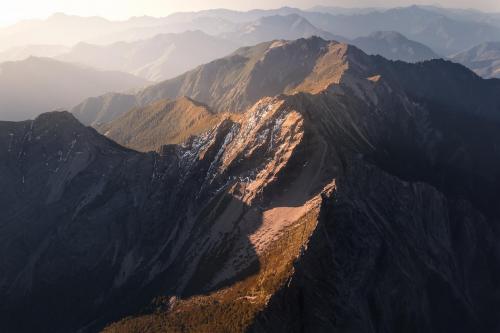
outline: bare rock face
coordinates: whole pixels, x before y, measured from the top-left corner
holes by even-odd
[[[278,64],[283,55],[311,53],[297,77],[284,76],[278,79],[291,82],[273,97],[262,97],[236,116],[223,118],[213,128],[178,145],[164,145],[158,153],[141,153],[124,148],[79,123],[68,113],[44,114],[32,122],[0,123],[0,273],[0,328],[5,331],[92,332],[103,329],[107,332],[286,332],[421,332],[474,331],[494,332],[498,330],[500,251],[498,246],[500,155],[497,146],[499,129],[499,82],[482,80],[463,67],[443,61],[431,61],[415,65],[389,62],[379,57],[371,57],[348,45],[313,40],[275,43],[252,71]],[[217,82],[230,82],[230,75]],[[260,52],[261,46],[245,52]]]

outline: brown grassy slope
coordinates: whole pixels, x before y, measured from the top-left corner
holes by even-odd
[[[213,113],[204,105],[196,102],[188,98],[184,97],[176,100],[161,100],[144,107],[135,108],[110,123],[99,126],[98,130],[109,138],[120,144],[139,151],[158,151],[163,145],[170,144],[179,144],[183,142],[191,136],[200,134],[216,125],[217,122],[221,119],[221,115],[217,115]]]

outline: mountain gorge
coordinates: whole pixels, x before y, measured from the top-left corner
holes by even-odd
[[[130,95],[109,95],[89,100],[72,111],[75,116],[121,143],[142,152],[123,147],[79,122],[68,112],[46,113],[29,122],[0,122],[0,271],[0,330],[20,332],[98,332],[293,332],[497,332],[500,328],[497,311],[500,306],[499,196],[496,190],[500,185],[500,80],[483,80],[463,66],[439,59],[410,64],[368,55],[353,46],[315,37],[293,41],[274,41],[248,47],[179,76]]]

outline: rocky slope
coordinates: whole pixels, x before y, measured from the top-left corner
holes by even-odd
[[[487,42],[489,43],[484,43],[457,54],[451,57],[450,60],[461,64],[470,68],[477,74],[485,78],[500,78],[500,42]]]
[[[140,153],[126,149],[78,123],[69,113],[44,114],[34,121],[0,124],[0,207],[3,213],[0,228],[0,293],[0,329],[7,331],[94,332],[105,326],[106,332],[328,332],[449,332],[496,332],[500,327],[496,312],[500,305],[498,280],[500,276],[499,219],[500,152],[497,145],[500,128],[500,81],[481,79],[462,66],[441,60],[409,64],[367,55],[352,46],[312,39],[303,41],[274,44],[271,52],[290,52],[291,57],[308,45],[309,58],[317,59],[301,79],[275,97],[261,97],[237,117],[222,119],[215,127],[181,145],[165,145],[159,153]]]
[[[127,73],[112,71],[101,71],[90,68],[45,58],[30,57],[22,61],[0,63],[0,120],[24,120],[33,118],[41,113],[61,109],[68,109],[86,98],[112,91],[128,91],[141,88],[147,85],[148,81]]]

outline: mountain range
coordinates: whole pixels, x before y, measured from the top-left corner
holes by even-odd
[[[0,62],[12,61],[16,61],[23,60],[31,56],[38,57],[55,57],[66,52],[68,52],[69,48],[61,45],[26,45],[12,48],[2,52],[0,52]]]
[[[328,40],[346,41],[343,37],[337,36],[316,28],[305,19],[296,14],[268,16],[250,22],[238,24],[232,31],[220,34],[217,38],[200,31],[189,31],[181,33],[160,34],[148,39],[132,42],[120,42],[104,46],[81,43],[72,48],[70,52],[56,57],[60,60],[85,64],[100,69],[125,71],[152,81],[160,81],[172,78],[198,66],[231,53],[241,46],[251,45],[277,39],[285,39],[292,40],[305,37],[318,36]],[[204,50],[202,52],[193,52],[193,46]]]
[[[27,122],[0,122],[0,268],[0,330],[20,332],[179,332],[448,332],[498,332],[500,252],[498,245],[500,154],[497,146],[500,130],[500,80],[484,80],[461,65],[440,59],[410,64],[368,55],[351,45],[315,38],[270,42],[246,48],[130,97],[137,108],[115,119],[118,133],[132,128],[135,134],[129,139],[151,150],[161,139],[157,128],[174,138],[155,152],[139,152],[119,145],[91,128],[83,125],[69,112],[47,113]],[[95,101],[81,115],[101,113],[104,103]],[[199,131],[195,123],[204,123],[213,118],[214,126]],[[180,117],[185,127],[172,127],[172,120]]]
[[[379,11],[356,15],[333,15],[322,13],[306,13],[302,15],[318,28],[350,39],[368,35],[375,31],[396,31],[411,39],[428,46],[439,54],[447,56],[471,47],[479,43],[484,42],[499,40],[499,27],[482,22],[461,20],[452,17],[439,12],[416,6],[395,8]]]
[[[271,40],[280,39],[292,40],[305,37],[317,36],[327,40],[348,41],[344,37],[334,35],[316,28],[306,20],[296,14],[291,14],[286,16],[268,16],[249,23],[244,23],[236,30],[223,34],[219,37],[209,36],[200,31],[190,31],[182,33],[158,35],[152,38],[131,43],[121,42],[104,46],[81,43],[72,48],[69,53],[57,55],[57,59],[71,62],[82,63],[100,69],[125,71],[145,78],[152,81],[160,81],[171,78],[195,67],[230,53],[242,45],[251,45]],[[439,57],[431,50],[425,46],[407,39],[403,36],[394,32],[377,32],[365,37],[356,39],[350,42],[371,54],[380,54],[390,59],[409,61],[415,62]],[[203,49],[202,53],[191,52],[193,44]]]
[[[119,42],[104,46],[80,43],[75,46],[67,53],[58,55],[57,60],[84,64],[96,68],[108,70],[115,70],[134,74],[150,81],[160,81],[174,77],[202,64],[224,56],[236,50],[238,45],[227,40],[211,36],[199,31],[188,31],[183,33],[173,34],[161,34],[149,39],[132,42]],[[203,50],[203,52],[196,52],[193,47]]]
[[[115,110],[127,111],[134,107],[141,107],[160,99],[176,99],[182,97],[188,97],[205,104],[216,112],[242,112],[261,98],[289,92],[303,85],[308,85],[311,78],[309,76],[314,74],[313,69],[317,64],[317,60],[325,50],[321,49],[308,50],[308,44],[304,44],[303,48],[289,48],[287,41],[273,41],[259,44],[253,47],[242,48],[231,55],[198,67],[178,77],[148,87],[134,94],[117,94],[88,99],[73,109],[72,113],[85,124],[93,125],[112,120],[118,115]],[[325,77],[321,80],[335,80],[335,73],[330,73],[332,78]]]
[[[316,59],[322,54],[308,48],[288,50],[286,41],[272,41],[262,43],[254,47],[242,48],[227,57],[208,63],[177,77],[148,87],[134,94],[108,94],[87,99],[72,109],[72,113],[85,124],[92,125],[108,122],[134,107],[143,107],[158,99],[176,99],[185,96],[206,104],[217,112],[223,111],[240,112],[263,97],[284,93],[290,93],[300,86],[307,86],[311,80],[318,80],[309,76],[314,66],[319,66]],[[439,57],[423,45],[409,41],[403,37],[394,33],[380,33],[354,41],[364,46],[368,53],[380,53],[394,55],[390,58],[403,58],[414,61],[427,60]],[[267,71],[276,74],[271,77]],[[332,72],[332,79],[338,73]],[[310,59],[303,56],[309,53]],[[276,66],[268,66],[269,62]]]
[[[300,38],[305,38],[315,36],[328,40],[334,40],[345,41],[343,37],[336,36],[328,32],[317,28],[304,18],[297,14],[266,16],[255,21],[241,24],[238,28],[233,31],[222,34],[222,36],[235,42],[237,42],[241,45],[252,45],[272,40],[281,39],[293,40]]]
[[[477,45],[481,42],[488,43],[499,39],[500,29],[497,16],[470,10],[457,10],[425,6],[406,7],[387,9],[366,8],[362,9],[346,9],[331,7],[318,7],[307,10],[285,7],[273,10],[256,10],[241,12],[221,9],[196,12],[175,13],[166,17],[135,17],[125,21],[111,21],[96,17],[81,17],[56,14],[45,20],[34,20],[21,22],[11,27],[0,29],[0,42],[6,50],[0,54],[0,60],[23,60],[30,56],[49,56],[59,60],[80,64],[108,71],[122,71],[156,82],[173,78],[195,67],[231,53],[239,47],[279,39],[292,40],[303,37],[319,36],[325,39],[352,43],[368,53],[381,55],[389,59],[416,62],[446,56],[455,61],[459,61],[454,56]],[[460,61],[484,77],[491,77],[496,66]],[[205,52],[192,52],[194,44]]]
[[[140,16],[121,21],[56,14],[44,20],[26,20],[0,30],[0,333],[184,333],[188,332],[283,333],[341,332],[345,333],[500,332],[500,148],[500,14],[423,5],[391,8],[345,8],[324,6],[241,11],[218,9],[176,13],[163,17]]]
[[[356,46],[368,54],[376,55],[380,55],[389,60],[399,60],[407,62],[419,62],[427,60],[442,58],[428,47],[420,43],[408,39],[400,33],[393,31],[376,31],[368,36],[360,37],[348,42],[351,44]]]
[[[94,96],[113,91],[129,91],[146,86],[149,82],[133,75],[114,71],[100,71],[47,58],[31,57],[21,61],[0,63],[0,120],[23,120],[33,118],[41,113],[58,109],[67,109],[90,96]]]
[[[158,34],[179,33],[189,30],[199,30],[212,35],[245,36],[245,30],[256,28],[256,21],[264,20],[263,24],[267,23],[265,18],[275,16],[300,15],[302,22],[297,24],[310,32],[313,28],[302,20],[307,21],[322,38],[327,33],[352,39],[368,35],[376,31],[396,31],[411,39],[426,45],[441,55],[448,56],[472,47],[482,42],[499,41],[500,15],[489,14],[471,10],[458,10],[426,6],[412,6],[387,9],[377,9],[371,8],[342,10],[332,7],[319,7],[307,10],[285,7],[273,10],[256,10],[241,12],[222,9],[195,12],[175,13],[162,18],[146,17],[137,17],[124,21],[111,21],[96,17],[80,17],[57,14],[50,17],[46,20],[23,21],[11,27],[0,29],[0,41],[2,49],[33,44],[55,44],[69,46],[83,41],[93,44],[108,44],[120,41],[132,42],[137,40],[151,38]],[[294,39],[286,36],[266,36],[267,40],[255,40],[261,34],[256,32],[246,36],[254,43],[276,39]],[[296,38],[307,36],[293,36]]]

